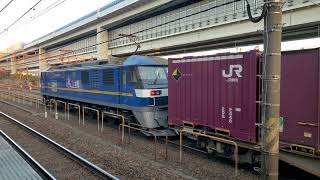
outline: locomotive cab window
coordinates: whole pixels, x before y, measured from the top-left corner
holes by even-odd
[[[139,79],[138,74],[137,67],[129,67],[129,81],[132,83],[137,83],[138,81],[138,77]]]
[[[167,71],[167,66],[151,66],[147,65],[149,66],[141,66],[131,67],[129,68],[130,82],[137,88],[151,89],[154,88],[167,88],[168,83],[167,79],[167,75],[168,69]]]

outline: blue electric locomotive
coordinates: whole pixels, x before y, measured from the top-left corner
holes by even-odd
[[[74,66],[64,66],[49,70],[41,73],[41,92],[44,97],[49,98],[62,99],[66,101],[70,101],[98,106],[104,110],[125,114],[127,118],[132,118],[145,128],[156,128],[167,127],[168,84],[167,79],[167,65],[162,65],[158,64],[150,57],[134,55],[129,57],[123,64],[108,64],[99,62],[73,65]]]

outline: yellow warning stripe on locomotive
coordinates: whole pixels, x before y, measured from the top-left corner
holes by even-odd
[[[49,86],[45,86],[44,88],[52,89],[61,90],[69,91],[80,92],[92,93],[99,94],[113,95],[126,96],[133,96],[133,94],[131,93],[114,92],[108,91],[91,90],[86,90],[74,88],[64,88]]]

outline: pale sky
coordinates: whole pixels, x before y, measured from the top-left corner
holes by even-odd
[[[0,50],[18,42],[23,42],[27,43],[55,30],[91,12],[96,10],[100,7],[114,0],[110,0],[53,0],[42,0],[39,4],[12,27],[7,31],[0,35]],[[4,10],[0,14],[0,33],[5,29],[22,15],[35,4],[40,0],[13,0],[13,2]],[[62,3],[46,13],[31,21],[30,20],[50,5],[57,1]],[[11,0],[0,0],[0,11],[7,3]]]

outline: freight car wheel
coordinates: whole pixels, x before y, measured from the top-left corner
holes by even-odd
[[[251,161],[253,171],[259,173],[260,175],[261,165],[261,157],[260,153],[254,152],[251,157],[252,157],[252,163]]]

